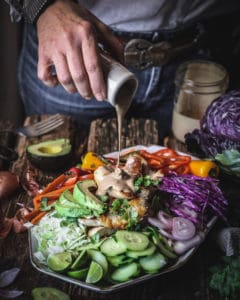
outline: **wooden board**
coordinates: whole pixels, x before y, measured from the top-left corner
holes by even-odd
[[[88,142],[88,150],[101,154],[104,154],[118,150],[118,136],[117,121],[114,117],[114,119],[105,119],[107,120],[99,119],[96,120],[91,124]],[[122,133],[122,148],[126,148],[131,146],[140,145],[145,145],[158,144],[158,137],[157,122],[153,120],[145,119],[124,119]]]

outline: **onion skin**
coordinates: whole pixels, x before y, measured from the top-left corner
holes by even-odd
[[[14,193],[17,189],[19,186],[19,179],[17,175],[9,171],[0,171],[0,199],[3,199],[9,197],[14,194]]]

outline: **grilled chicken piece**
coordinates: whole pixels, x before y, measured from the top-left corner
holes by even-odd
[[[128,199],[128,206],[123,208],[121,207],[119,211],[114,211],[110,208],[109,212],[96,218],[87,219],[89,218],[80,219],[79,222],[90,227],[96,227],[101,226],[113,229],[125,229],[129,222],[130,222],[134,212],[136,213],[136,219],[141,220],[147,211],[147,201],[149,197],[149,190],[142,189],[137,199],[136,197],[134,183],[136,177],[146,173],[147,169],[147,162],[139,155],[135,153],[127,158],[126,164],[122,169],[109,166],[101,166],[96,169],[94,173],[94,177],[97,187],[96,195],[109,195],[111,199]]]
[[[143,157],[138,154],[134,153],[136,154],[129,155],[123,169],[130,175],[134,176],[138,176],[146,173],[148,166],[147,162]]]
[[[91,237],[95,235],[96,234],[100,235],[99,236],[99,237],[110,236],[113,232],[114,234],[114,229],[109,228],[101,226],[97,227],[94,227],[88,230],[88,237]]]
[[[109,175],[109,174],[114,172],[114,168],[110,166],[101,166],[97,168],[94,172],[94,179],[97,183],[102,181],[103,180],[105,176]]]
[[[109,214],[102,215],[98,218],[92,219],[79,219],[79,222],[84,225],[91,227],[99,226],[103,226],[108,228],[117,229],[125,229],[128,224],[129,220],[123,215],[108,213]],[[128,211],[132,210],[137,212],[137,216],[138,220],[141,220],[144,216],[147,211],[146,200],[142,198],[136,198],[129,201],[128,200],[129,206]]]

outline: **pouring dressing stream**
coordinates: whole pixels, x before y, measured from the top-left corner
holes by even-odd
[[[100,53],[102,61],[104,74],[107,82],[107,100],[110,104],[114,106],[116,111],[117,116],[118,128],[118,155],[117,166],[116,171],[118,168],[120,160],[121,142],[121,137],[123,120],[131,104],[134,95],[137,89],[138,85],[138,81],[134,74],[132,73],[122,65],[104,53]]]

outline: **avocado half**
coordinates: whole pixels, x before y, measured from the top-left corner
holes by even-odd
[[[61,138],[62,139],[48,140],[40,143],[29,145],[26,150],[27,158],[31,163],[31,164],[40,169],[48,171],[55,171],[60,170],[67,169],[72,158],[72,147],[69,139]]]

